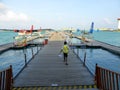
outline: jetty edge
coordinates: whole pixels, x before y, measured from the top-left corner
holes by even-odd
[[[76,44],[78,43],[70,45],[73,46],[79,47],[83,44],[87,46],[85,47],[97,48],[101,48],[109,51],[115,54],[120,55],[120,47],[118,46],[113,45],[100,41],[86,38],[85,39],[84,43],[80,44]],[[73,37],[78,39],[82,40],[82,37],[80,36],[74,36],[73,34]]]

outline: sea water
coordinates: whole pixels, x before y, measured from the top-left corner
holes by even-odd
[[[88,48],[84,49],[80,48],[73,48],[75,53],[80,55],[77,55],[80,57],[80,61],[81,59],[84,63],[84,56],[86,51],[86,65],[90,71],[94,76],[95,72],[95,67],[96,63],[101,67],[105,68],[112,71],[120,73],[120,68],[119,70],[120,66],[120,56],[112,53],[108,51],[101,48],[93,49],[95,48]],[[107,41],[106,42],[113,45],[119,46],[119,42],[116,41],[118,41],[117,36],[119,39],[119,35],[120,33],[118,32],[105,32],[107,34],[111,33],[110,34],[109,36],[114,36],[114,39],[110,38],[112,39],[110,41],[107,36],[103,36],[103,37],[102,36],[103,34],[103,32],[99,32],[98,34],[97,32],[93,34],[96,35],[97,38],[95,39],[103,42]],[[70,41],[73,41],[73,43],[78,43],[81,41],[78,39],[74,38]],[[111,34],[114,33],[113,35]],[[103,38],[104,37],[105,37],[107,38]]]
[[[119,46],[120,46],[120,32],[116,32],[106,31],[100,31],[98,32],[94,31],[93,34],[90,35],[94,38],[93,39],[101,41],[112,45]],[[18,35],[16,32],[10,31],[0,31],[0,45],[10,43],[10,42],[14,42],[14,37]],[[41,34],[45,33],[46,32],[41,32]],[[72,41],[75,42],[75,41],[76,40]]]
[[[18,34],[12,31],[0,31],[0,45],[9,43],[14,42],[14,37],[18,35]]]
[[[120,46],[120,32],[104,31],[100,31],[98,32],[93,32],[92,37],[93,35],[93,39],[101,41],[112,45],[119,46]]]
[[[116,46],[119,46],[120,48],[120,32],[108,31],[95,31],[91,34],[86,35],[88,36],[88,38],[96,40],[106,43]],[[73,33],[77,36],[79,36],[83,34],[79,32],[78,32]],[[91,38],[91,37],[92,37],[93,38]],[[75,42],[75,41],[74,40],[74,42]]]
[[[41,48],[41,46],[38,47],[30,47],[25,49],[13,50],[12,49],[8,50],[5,52],[1,54],[0,55],[0,71],[5,70],[3,69],[7,68],[11,65],[12,65],[13,71],[13,76],[15,77],[21,70],[25,65],[25,56],[23,55],[26,54],[26,60],[27,60],[26,62],[30,62],[29,61],[32,57],[32,50],[30,49],[33,49],[34,54],[38,51],[36,50]],[[18,34],[12,31],[0,31],[0,45],[1,45],[14,42],[14,39],[13,38],[18,35]],[[34,41],[34,42],[38,42],[39,43],[43,41],[43,39],[37,39],[35,40]]]
[[[84,61],[84,55],[86,51],[86,65],[93,75],[95,74],[95,66],[97,62],[98,66],[105,68],[112,71],[120,73],[120,56],[114,54],[108,51],[101,48],[95,49],[91,48],[85,49],[78,48],[74,49],[74,50],[77,55],[77,51],[79,51],[79,56],[83,63]]]
[[[0,31],[0,45],[1,45],[14,42],[14,40],[15,42],[14,37],[18,35],[18,33],[13,31]],[[39,33],[44,34],[45,34],[45,31],[43,31]]]
[[[15,50],[13,50],[11,49],[1,54],[0,55],[0,71],[5,70],[3,69],[10,67],[8,66],[12,65],[13,71],[13,77],[15,77],[21,70],[25,65],[25,56],[24,56],[26,53],[26,61],[27,63],[31,60],[32,56],[32,49],[34,54],[37,53],[38,49],[39,51],[41,47],[40,46],[38,47],[31,47],[23,49]]]

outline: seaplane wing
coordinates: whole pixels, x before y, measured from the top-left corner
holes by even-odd
[[[26,29],[18,30],[15,29],[14,32],[18,32],[18,35],[31,35],[33,31],[33,25],[32,25],[30,30],[24,30]]]

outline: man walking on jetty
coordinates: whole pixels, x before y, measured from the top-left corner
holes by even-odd
[[[69,48],[66,41],[64,41],[64,44],[61,50],[62,53],[63,51],[64,61],[67,66],[68,65],[67,61],[69,50]]]

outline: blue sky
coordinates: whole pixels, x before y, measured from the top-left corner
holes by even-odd
[[[118,24],[117,23],[117,18],[120,18],[120,0],[0,0],[0,28],[11,28],[16,29],[14,28],[21,29],[26,29],[30,28],[31,25],[34,25],[35,28],[41,28],[39,27],[46,28],[60,29],[63,28],[70,28],[89,29],[92,22],[96,23],[95,24],[95,28],[112,28],[116,29]]]

